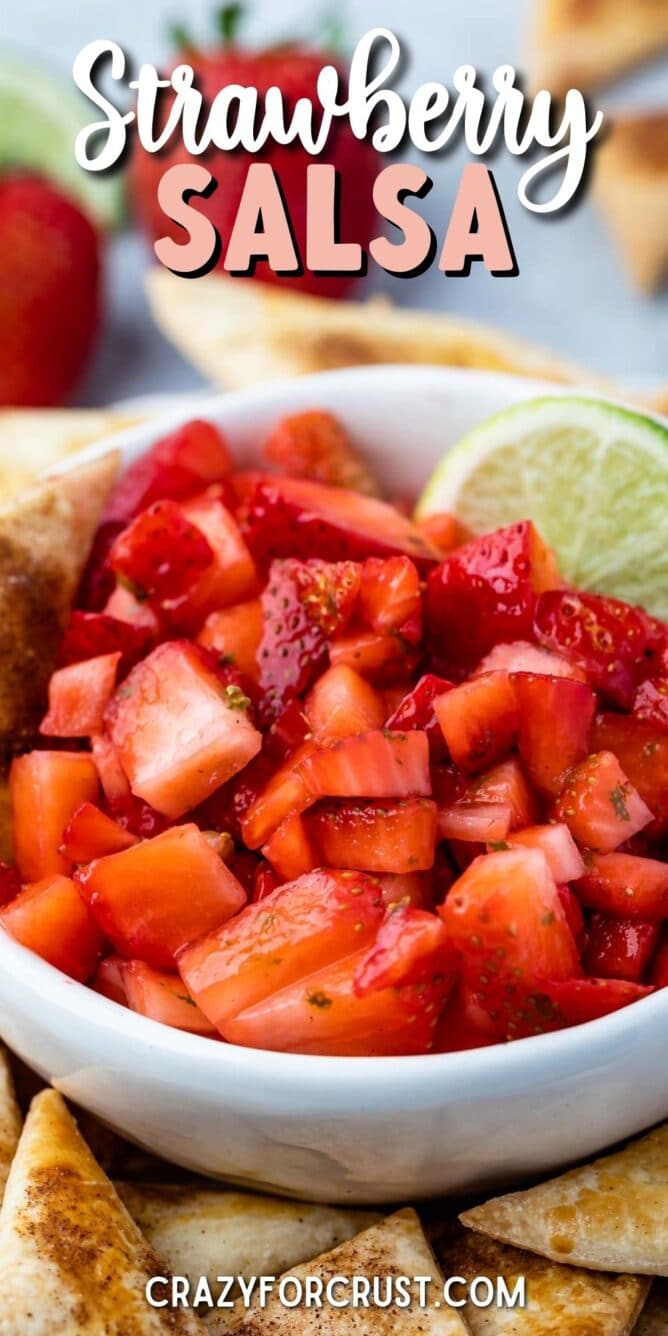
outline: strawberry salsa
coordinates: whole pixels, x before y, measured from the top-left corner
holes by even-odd
[[[111,497],[63,641],[36,747],[13,760],[10,776],[16,866],[0,868],[1,921],[7,932],[57,967],[123,1006],[182,1030],[260,1049],[351,1056],[444,1052],[539,1034],[601,1017],[668,984],[668,627],[636,607],[565,586],[554,558],[529,520],[476,539],[445,513],[415,523],[402,503],[389,504],[341,425],[329,413],[313,411],[279,421],[264,446],[265,470],[240,472],[221,433],[206,421],[192,421],[164,438],[125,472]]]

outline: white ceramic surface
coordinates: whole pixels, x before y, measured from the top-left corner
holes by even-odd
[[[469,1053],[374,1060],[303,1057],[247,1050],[182,1034],[140,1017],[66,978],[0,932],[0,1032],[7,1043],[65,1094],[138,1143],[184,1166],[243,1184],[324,1201],[373,1202],[408,1200],[444,1192],[460,1192],[549,1171],[638,1131],[668,1115],[668,1065],[665,1060],[668,989],[598,1022],[567,1031]],[[267,427],[285,411],[310,406],[331,407],[342,417],[392,490],[416,493],[443,451],[486,415],[546,387],[503,377],[429,368],[374,368],[333,373],[240,395],[201,401],[197,410],[223,426],[243,461],[251,462]],[[138,427],[119,439],[127,459],[135,457],[157,436],[156,424]],[[107,448],[102,443],[86,451],[87,457]]]

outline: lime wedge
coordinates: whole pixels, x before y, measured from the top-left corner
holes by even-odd
[[[447,509],[478,535],[526,517],[533,520],[544,539],[555,549],[564,579],[581,587],[640,604],[654,614],[668,621],[668,428],[655,419],[594,399],[557,395],[524,402],[487,420],[457,444],[438,466],[424,490],[416,509],[419,517]]]
[[[117,226],[122,216],[122,192],[119,177],[90,173],[79,167],[74,156],[74,141],[79,130],[94,117],[94,110],[78,93],[73,83],[51,71],[27,62],[5,49],[0,54],[0,170],[18,168],[44,175],[77,201],[97,225],[105,229]]]

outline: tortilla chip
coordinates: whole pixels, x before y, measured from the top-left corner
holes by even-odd
[[[467,1326],[457,1311],[443,1304],[422,1309],[415,1303],[408,1308],[334,1308],[323,1302],[323,1308],[302,1306],[298,1309],[281,1306],[276,1289],[263,1308],[250,1309],[236,1329],[244,1336],[349,1336],[466,1336]],[[291,1268],[289,1275],[297,1278],[318,1277],[325,1283],[336,1276],[377,1278],[431,1276],[441,1296],[443,1280],[416,1213],[408,1208],[390,1216],[333,1250],[302,1266]],[[215,1324],[211,1323],[208,1331],[216,1330]]]
[[[431,1241],[445,1275],[460,1276],[469,1283],[477,1277],[487,1276],[495,1285],[499,1277],[504,1279],[511,1295],[518,1280],[525,1279],[526,1307],[477,1307],[471,1302],[462,1310],[473,1336],[563,1336],[629,1336],[647,1296],[650,1282],[636,1277],[603,1275],[551,1262],[527,1252],[505,1245],[448,1221],[432,1236]],[[458,1299],[463,1291],[458,1287],[454,1293]]]
[[[650,1295],[637,1326],[634,1330],[633,1336],[665,1336],[668,1331],[668,1285],[661,1282],[655,1282],[651,1290]]]
[[[0,749],[9,747],[36,728],[44,707],[47,686],[59,644],[98,522],[118,468],[118,456],[113,450],[103,457],[74,471],[41,482],[0,507]]]
[[[50,471],[57,463],[93,442],[133,424],[138,418],[113,410],[76,408],[72,409],[0,409],[0,502],[33,482],[38,477]]]
[[[642,1138],[628,1144],[624,1149],[530,1189],[497,1198],[466,1212],[460,1217],[465,1226],[554,1260],[591,1269],[642,1275],[668,1275],[668,1122]]]
[[[532,89],[549,88],[556,96],[562,96],[572,87],[590,92],[640,63],[656,56],[668,45],[668,7],[664,0],[537,0],[532,47],[527,63]]]
[[[446,365],[526,375],[564,383],[595,383],[603,390],[602,382],[588,373],[503,332],[456,317],[400,308],[379,300],[360,302],[329,300],[286,291],[275,286],[211,275],[193,283],[158,267],[147,275],[147,290],[152,313],[161,331],[201,373],[224,387],[245,388],[308,373],[351,366],[390,363]]]
[[[16,1097],[12,1074],[6,1049],[0,1044],[0,1202],[2,1201],[9,1172],[18,1144],[21,1131],[22,1120]]]
[[[630,117],[617,121],[598,154],[595,175],[595,192],[619,249],[634,281],[641,290],[651,293],[660,287],[668,275],[668,111]]]
[[[165,1331],[196,1334],[202,1327],[186,1310],[153,1309],[146,1303],[145,1286],[150,1275],[165,1275],[164,1265],[149,1247],[84,1142],[59,1093],[47,1089],[33,1100],[8,1180],[0,1221],[0,1336],[118,1336],[146,1336]]]
[[[147,1239],[175,1273],[195,1277],[206,1275],[213,1287],[223,1264],[226,1275],[279,1275],[287,1269],[334,1247],[381,1218],[377,1212],[330,1208],[229,1191],[172,1185],[116,1183],[117,1191]]]

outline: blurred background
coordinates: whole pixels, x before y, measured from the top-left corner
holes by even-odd
[[[501,152],[492,163],[521,271],[516,279],[492,279],[479,264],[466,280],[442,277],[435,266],[409,282],[389,278],[374,270],[349,296],[388,293],[394,302],[490,323],[543,345],[596,371],[650,388],[668,380],[668,291],[661,284],[661,245],[668,250],[668,133],[665,154],[655,152],[649,204],[658,252],[651,277],[634,275],[614,234],[614,213],[632,208],[638,186],[632,179],[635,151],[619,167],[620,188],[596,202],[591,193],[570,212],[545,219],[528,213],[517,201],[517,181],[526,164]],[[333,34],[342,51],[351,50],[359,36],[374,24],[393,28],[410,54],[403,85],[408,90],[431,78],[449,83],[455,66],[470,61],[485,75],[504,62],[531,74],[536,26],[554,6],[538,0],[369,0],[337,0],[328,7],[319,0],[250,0],[242,40],[257,46],[301,38],[325,49]],[[128,218],[103,240],[103,311],[88,366],[65,396],[67,402],[98,405],[156,392],[198,389],[205,380],[160,333],[151,319],[142,280],[151,260],[151,246]],[[15,57],[59,69],[67,80],[75,54],[91,38],[116,39],[137,60],[167,65],[175,48],[169,32],[185,24],[193,42],[204,49],[212,44],[214,4],[206,0],[147,0],[24,0],[4,8],[1,36],[5,72]],[[652,0],[659,18],[647,35],[643,59],[593,91],[591,99],[614,119],[653,110],[665,112],[642,137],[659,140],[668,118],[668,58],[658,50],[668,36],[668,0]],[[421,207],[441,239],[467,151],[458,151],[423,163],[436,185]],[[618,40],[614,12],[620,5],[597,2],[600,44]],[[576,5],[566,47],[577,50],[579,39]],[[571,0],[555,0],[557,10],[568,28]],[[419,162],[421,156],[412,148],[401,157]],[[549,31],[543,38],[543,60],[550,43]],[[632,15],[644,5],[624,5]]]

